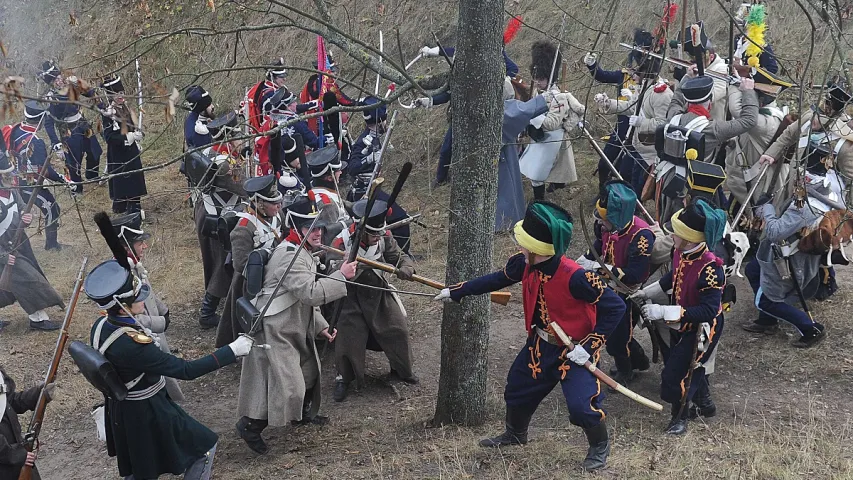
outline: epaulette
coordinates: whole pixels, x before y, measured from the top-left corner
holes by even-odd
[[[153,342],[153,339],[149,336],[141,332],[135,331],[131,332],[127,332],[127,335],[135,342],[141,344],[149,344]]]

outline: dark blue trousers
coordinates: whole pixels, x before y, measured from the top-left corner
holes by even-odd
[[[764,325],[776,325],[780,319],[791,324],[801,333],[811,331],[815,323],[805,312],[795,307],[784,302],[774,302],[761,293],[760,282],[761,267],[756,258],[754,259],[745,267],[745,273],[750,284],[755,294],[755,304],[759,312],[757,323]]]
[[[87,180],[95,178],[99,175],[98,170],[100,163],[100,158],[103,152],[101,147],[95,136],[88,137],[82,133],[72,133],[71,135],[62,139],[68,149],[65,155],[65,161],[70,177],[73,182],[78,182],[82,181],[81,172],[81,166],[85,155],[86,163],[85,176]],[[82,192],[82,186],[77,186],[77,191]]]
[[[571,423],[585,429],[598,425],[605,417],[605,412],[600,405],[605,395],[598,380],[586,369],[565,358],[566,348],[549,343],[532,333],[516,358],[509,371],[504,396],[507,406],[528,412],[532,414],[544,398],[560,383],[567,405]],[[597,361],[599,354],[595,353],[591,361]]]
[[[686,384],[687,379],[690,369],[695,362],[701,362],[710,356],[715,349],[723,332],[724,320],[722,313],[712,326],[710,347],[704,352],[697,352],[697,357],[693,359],[693,350],[695,345],[697,332],[693,331],[684,332],[670,331],[670,342],[668,347],[661,341],[661,350],[664,360],[664,368],[661,374],[661,400],[674,405],[680,404],[683,396],[687,396],[685,401],[689,403],[698,391],[706,391],[709,387],[704,367],[697,368],[693,372],[690,384]]]
[[[452,129],[448,127],[441,146],[439,154],[439,163],[436,172],[436,178],[435,176],[436,183],[441,183],[447,180],[448,175],[451,162],[452,150]]]
[[[633,302],[627,301],[627,307],[621,320],[612,333],[608,336],[605,348],[608,354],[615,359],[621,359],[630,358],[631,352],[629,346],[631,342],[633,333],[632,306]]]

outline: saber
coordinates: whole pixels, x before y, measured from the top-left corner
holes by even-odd
[[[559,38],[559,42],[553,59],[551,71],[549,77],[547,88],[550,89],[552,85],[556,68],[557,62],[558,57],[560,53],[565,26],[567,15],[567,13],[564,13],[561,23]]]
[[[625,43],[619,43],[620,46],[629,50],[637,51],[642,53],[669,63],[679,67],[688,68],[695,64],[694,63],[683,59],[660,55],[649,50]],[[702,72],[706,76],[727,82],[726,84],[739,85],[740,81],[738,78],[728,75],[713,71],[707,70]],[[781,91],[781,87],[766,84],[756,83],[754,90],[776,96]],[[792,87],[796,88],[797,84],[792,84]]]
[[[579,208],[581,227],[590,252],[592,253],[598,263],[606,272],[608,276],[627,295],[633,294],[636,290],[629,287],[622,282],[612,271],[606,264],[595,249],[586,224],[583,202],[578,202]],[[652,323],[641,314],[643,325],[649,332],[653,350],[653,363],[658,363],[658,356],[660,349],[658,334]],[[625,298],[639,307],[640,306],[634,299]]]
[[[380,55],[379,62],[380,68],[383,63],[384,57],[384,38],[383,33],[380,29],[379,34],[379,49]],[[374,91],[374,96],[378,96],[381,75],[380,71],[377,71],[377,74]]]
[[[624,181],[624,179],[616,168],[608,158],[601,148],[596,142],[593,136],[588,130],[583,122],[579,122],[578,126],[587,138],[593,148],[598,154],[618,180]],[[656,223],[654,219],[641,202],[639,198],[637,198],[636,203],[646,219],[652,224]]]
[[[583,366],[587,369],[599,380],[617,392],[643,405],[656,411],[663,411],[663,406],[634,392],[626,387],[620,384],[599,369],[588,360]],[[575,347],[570,338],[556,322],[548,323],[553,329],[555,333],[565,345],[568,351],[573,351]]]
[[[142,118],[143,114],[142,109],[143,102],[142,89],[142,83],[140,71],[140,66],[138,58],[135,61],[135,65],[137,77],[138,92],[137,96],[138,112],[138,121],[137,125],[141,130],[142,126]]]
[[[384,271],[388,273],[396,274],[400,270],[392,265],[367,259],[357,255],[356,261],[372,268]],[[416,274],[412,276],[412,281],[435,288],[440,290],[446,287],[443,283]],[[500,291],[491,293],[491,301],[501,305],[507,305],[511,297],[511,292],[506,292]],[[319,248],[327,252],[333,253],[344,257],[347,252],[328,246],[322,245]]]

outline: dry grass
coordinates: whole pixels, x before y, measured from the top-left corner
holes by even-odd
[[[407,299],[416,365],[422,385],[398,387],[401,398],[377,380],[342,404],[327,403],[323,408],[333,421],[329,428],[276,429],[267,433],[273,452],[265,458],[255,458],[233,434],[238,368],[227,368],[183,386],[190,400],[184,408],[220,434],[216,478],[553,478],[574,475],[586,448],[581,432],[569,424],[560,392],[547,397],[534,419],[531,445],[496,451],[479,449],[476,441],[501,429],[503,414],[502,389],[507,369],[524,338],[519,301],[493,309],[489,365],[489,415],[483,428],[424,427],[433,412],[438,379],[440,306],[420,298]],[[829,327],[829,339],[806,354],[791,351],[782,336],[757,338],[742,334],[738,326],[754,315],[745,281],[736,280],[742,300],[729,316],[713,386],[720,413],[706,425],[694,422],[685,438],[664,437],[666,414],[654,414],[617,395],[606,401],[614,444],[609,467],[597,477],[619,479],[723,478],[744,479],[853,478],[850,444],[853,357],[846,350],[853,338],[849,326],[850,296],[845,292],[816,307],[816,313]],[[72,1],[69,6],[81,23],[76,28],[57,28],[67,23],[66,4],[0,1],[0,34],[19,70],[31,73],[33,66],[52,55],[71,65],[113,49],[137,34],[170,29],[186,24],[225,27],[271,19],[251,10],[266,2],[220,3],[212,15],[202,1],[148,1],[151,16],[146,18],[140,2]],[[195,358],[211,351],[212,334],[198,330],[194,317],[201,291],[201,269],[191,214],[184,202],[184,181],[174,167],[147,174],[150,196],[144,203],[153,240],[147,263],[155,290],[161,290],[174,315],[169,340],[184,358]],[[429,186],[446,120],[439,112],[402,111],[390,161],[393,167],[409,159],[417,165],[400,202],[413,211],[420,211],[429,229],[415,228],[414,251],[425,256],[417,271],[443,280],[446,245],[448,186],[432,191]],[[59,372],[60,398],[50,406],[40,463],[43,479],[115,478],[115,463],[94,438],[87,411],[99,399],[66,358]],[[453,45],[455,3],[405,0],[384,5],[384,15],[378,14],[380,2],[347,0],[336,5],[346,31],[375,44],[379,27],[386,32],[386,51],[396,50],[393,27],[399,27],[405,56],[410,57],[435,34]],[[80,206],[95,249],[89,249],[67,193],[59,196],[64,215],[59,239],[70,246],[59,253],[41,251],[42,237],[33,237],[36,252],[49,278],[64,297],[68,296],[82,255],[89,254],[91,267],[108,256],[90,220],[95,211],[110,207],[105,188],[89,188]],[[224,67],[230,64],[234,37],[214,39],[175,37],[142,58],[144,76]],[[37,381],[44,371],[55,339],[54,335],[26,332],[25,314],[16,306],[3,309],[3,316],[15,322],[0,335],[0,363],[24,385]],[[312,37],[292,28],[281,32],[243,35],[249,54],[238,48],[240,64],[266,62],[282,53],[288,61],[308,67],[315,56]],[[785,64],[803,60],[808,31],[791,0],[771,2],[772,39]],[[635,26],[653,27],[659,5],[623,1],[609,36],[600,42],[606,66],[618,67],[626,55],[614,47],[618,40],[626,40]],[[577,200],[590,201],[594,191],[593,161],[584,142],[575,141],[581,184],[556,194],[556,200],[574,211]],[[261,75],[258,71],[215,75],[202,81],[220,105],[235,105],[244,88]],[[145,164],[157,164],[181,152],[180,127],[163,125],[155,108],[146,121],[152,131],[167,131],[144,155]],[[526,21],[556,35],[562,13],[551,2],[508,2],[507,10],[524,15]],[[600,26],[608,1],[558,2],[587,25]],[[596,36],[576,22],[568,22],[565,58],[575,62]],[[97,313],[88,301],[80,304],[70,336],[84,340]],[[525,28],[508,50],[526,72],[528,46],[542,35]],[[700,2],[712,37],[719,39],[727,27],[715,2]],[[582,100],[590,89],[587,74],[579,63],[570,64],[567,85]],[[657,366],[640,377],[635,390],[651,398],[657,398]],[[515,250],[509,237],[497,236],[494,256],[498,264]],[[828,58],[826,32],[818,32],[817,81]],[[382,375],[388,367],[381,355],[369,355],[370,374]],[[418,63],[416,73],[446,68],[442,61]],[[80,69],[91,76],[114,66],[111,61]],[[323,387],[329,398],[332,364],[326,361]],[[345,74],[359,69],[338,53]],[[296,91],[305,75],[293,72],[289,83]],[[570,253],[577,256],[584,247],[579,233]],[[839,272],[842,288],[850,283],[849,271]],[[167,87],[185,80],[175,77],[160,82]],[[592,93],[613,89],[594,86]],[[607,125],[596,119],[600,133]]]

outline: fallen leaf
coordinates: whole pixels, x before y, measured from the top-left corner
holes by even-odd
[[[78,21],[76,16],[74,12],[72,11],[73,12],[69,12],[69,25],[73,27],[78,25]]]
[[[214,0],[207,0],[207,6],[212,10],[210,11],[215,12],[215,4]]]
[[[2,53],[5,58],[7,55],[7,51],[5,46],[1,40],[0,43],[0,53]]]

